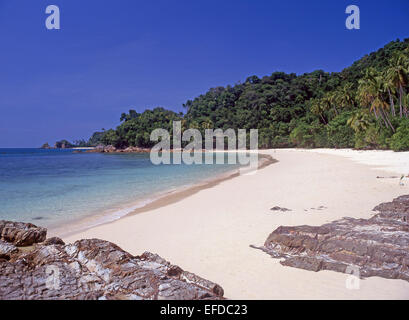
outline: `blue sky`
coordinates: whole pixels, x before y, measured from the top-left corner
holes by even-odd
[[[233,84],[252,75],[264,76],[276,71],[294,72],[298,74],[320,69],[328,71],[339,71],[364,55],[383,46],[390,41],[409,37],[409,0],[374,1],[344,0],[279,1],[273,0],[168,0],[164,1],[110,0],[0,0],[0,147],[36,147],[45,142],[53,143],[57,140],[87,138],[95,131],[116,126],[121,113],[131,108],[142,111],[146,108],[161,106],[182,112],[182,104],[215,86]],[[345,28],[345,8],[351,4],[359,5],[361,12],[361,30],[350,31]],[[61,30],[46,30],[45,25],[45,8],[51,4],[58,5],[61,11]]]

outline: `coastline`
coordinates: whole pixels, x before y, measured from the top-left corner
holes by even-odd
[[[110,210],[104,213],[97,215],[92,215],[74,220],[61,226],[49,227],[49,234],[63,238],[67,237],[71,237],[101,225],[113,223],[118,220],[130,216],[157,209],[180,201],[203,190],[213,187],[223,182],[234,178],[240,176],[240,168],[237,168],[211,178],[199,181],[197,183],[186,185],[173,189],[164,191],[156,194],[149,198],[140,199],[134,202],[130,201],[126,206],[118,210]],[[258,164],[257,169],[260,170],[276,162],[271,156],[259,153],[258,158]],[[245,173],[249,173],[251,170]]]
[[[349,290],[344,286],[348,275],[330,271],[312,272],[283,266],[260,251],[252,249],[249,245],[262,245],[270,233],[280,226],[319,225],[344,217],[369,218],[373,215],[372,209],[377,205],[409,192],[409,181],[405,179],[405,186],[399,186],[398,179],[376,179],[381,175],[391,175],[388,171],[344,158],[341,150],[336,155],[312,150],[283,149],[259,151],[278,160],[275,165],[266,167],[252,175],[244,175],[222,181],[208,188],[201,189],[180,201],[167,204],[99,226],[64,238],[68,243],[83,238],[99,238],[113,242],[134,255],[140,254],[146,250],[162,255],[198,274],[215,281],[224,287],[226,298],[239,299],[409,299],[409,283],[402,280],[391,280],[375,277],[362,280],[360,290]],[[290,208],[292,212],[276,213],[269,209],[275,206]],[[397,154],[396,157],[406,159],[407,154]],[[316,210],[323,205],[324,210]]]

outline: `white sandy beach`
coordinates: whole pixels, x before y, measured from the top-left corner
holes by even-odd
[[[241,175],[195,193],[179,201],[155,208],[149,211],[125,217],[112,223],[101,225],[63,239],[68,243],[83,238],[98,238],[114,242],[124,249],[135,255],[148,251],[158,254],[172,263],[212,281],[219,283],[225,290],[225,297],[233,299],[409,299],[409,283],[402,280],[390,280],[376,277],[360,280],[360,290],[348,290],[345,285],[348,275],[329,271],[313,272],[283,266],[264,252],[250,248],[249,245],[262,245],[269,234],[281,225],[320,225],[346,216],[368,218],[373,214],[372,209],[382,202],[387,202],[400,195],[409,194],[409,177],[404,180],[405,186],[400,186],[397,178],[376,179],[377,176],[409,175],[409,152],[399,153],[384,151],[322,150],[270,150],[261,152],[271,155],[279,161],[251,175]],[[286,213],[278,213],[270,210],[274,205],[294,210]],[[325,206],[323,211],[310,209]]]

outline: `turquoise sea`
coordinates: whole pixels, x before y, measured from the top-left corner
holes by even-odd
[[[94,216],[106,216],[112,219],[118,218],[152,201],[167,192],[204,181],[226,173],[239,167],[227,164],[219,165],[152,165],[148,154],[124,154],[76,153],[69,149],[62,150],[22,149],[0,149],[0,220],[7,220],[28,222],[47,227],[60,227],[67,223]]]

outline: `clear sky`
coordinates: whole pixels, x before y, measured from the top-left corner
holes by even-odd
[[[390,41],[409,37],[409,0],[403,0],[347,0],[285,0],[145,0],[0,0],[0,147],[36,147],[65,138],[70,140],[89,137],[95,130],[117,126],[121,113],[131,108],[141,111],[158,106],[182,112],[182,104],[213,87],[237,83],[252,75],[268,75],[275,71],[294,72],[298,74],[320,69],[328,71],[339,71],[364,55],[383,46]],[[361,29],[352,31],[345,28],[345,8],[351,4],[359,5],[361,13]],[[47,30],[45,26],[45,8],[51,4],[58,5],[61,11],[61,30]]]

